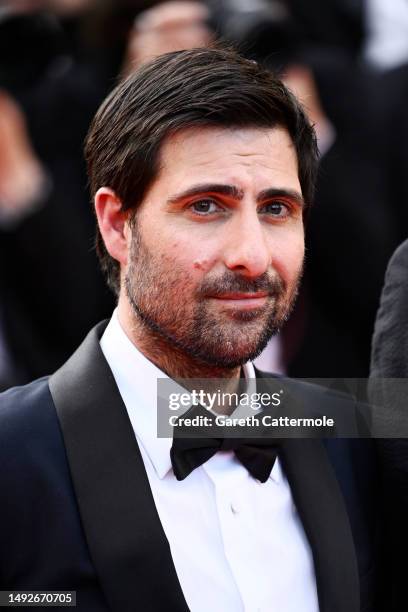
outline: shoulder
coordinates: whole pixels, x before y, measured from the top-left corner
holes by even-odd
[[[31,524],[36,516],[43,516],[65,497],[70,488],[70,478],[64,443],[56,412],[49,389],[47,379],[41,379],[25,386],[13,388],[0,395],[0,489],[4,494],[0,512],[0,521],[2,525],[20,523],[20,528]],[[0,529],[0,550],[8,536],[7,530]]]
[[[2,496],[0,507],[0,586],[11,590],[29,585],[54,585],[68,576],[75,581],[88,557],[84,540],[62,434],[47,379],[41,379],[23,387],[13,388],[0,395],[0,489]]]
[[[0,462],[5,469],[1,470],[0,480],[10,480],[16,476],[16,472],[23,471],[27,474],[32,472],[40,463],[44,465],[52,458],[57,461],[59,455],[63,461],[64,448],[58,420],[48,384],[48,378],[43,378],[24,386],[12,388],[5,392],[0,394]]]
[[[257,370],[257,388],[273,390],[280,394],[282,408],[288,417],[301,417],[317,419],[317,425],[322,419],[327,424],[331,419],[327,429],[310,430],[311,437],[347,438],[365,438],[370,437],[371,417],[371,408],[366,402],[366,386],[357,379],[323,379],[318,381],[303,379],[294,379],[282,376],[271,375]]]
[[[372,343],[371,368],[370,376],[374,379],[379,378],[404,378],[408,376],[407,358],[408,352],[408,331],[407,327],[408,317],[408,285],[407,281],[408,263],[408,239],[397,248],[390,261],[385,276],[385,282],[381,296],[380,304],[377,314]],[[372,390],[381,392],[381,381],[370,383],[376,387]]]
[[[37,429],[43,425],[45,421],[49,420],[52,413],[53,404],[48,385],[48,378],[42,378],[24,386],[14,387],[0,394],[0,436],[3,442],[15,435],[20,438],[28,435],[32,436],[33,431],[32,428]]]
[[[304,400],[305,404],[309,404],[311,402],[316,406],[352,406],[356,405],[355,395],[358,390],[353,385],[353,381],[344,380],[342,386],[342,391],[337,387],[341,381],[334,379],[322,379],[319,384],[313,380],[305,379],[297,379],[265,372],[255,369],[256,374],[258,381],[257,386],[267,386],[275,388],[279,388],[285,392],[287,391],[292,397]],[[350,382],[350,388],[347,387]]]
[[[381,297],[382,303],[388,299],[389,304],[394,302],[401,303],[401,309],[406,305],[404,301],[408,293],[407,279],[408,263],[408,240],[405,240],[394,252],[388,264],[385,276],[385,281],[382,295]]]
[[[390,260],[388,267],[389,271],[394,272],[397,274],[400,270],[399,265],[405,267],[401,271],[406,273],[406,266],[408,266],[408,240],[403,241],[395,251]],[[404,280],[406,280],[404,273]]]

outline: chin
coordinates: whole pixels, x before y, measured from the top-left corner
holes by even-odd
[[[265,309],[261,308],[256,309],[246,310],[231,310],[228,314],[229,318],[233,320],[233,321],[246,323],[254,321],[260,322],[259,321],[261,318],[263,321],[263,325],[266,318],[267,318],[265,314]]]
[[[233,369],[243,365],[248,362],[252,361],[258,357],[264,349],[269,340],[269,336],[255,345],[240,347],[238,342],[229,350],[215,352],[210,350],[206,353],[201,353],[200,357],[209,365],[222,368]]]

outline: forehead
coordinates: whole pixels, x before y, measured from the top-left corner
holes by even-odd
[[[234,128],[204,127],[184,129],[168,137],[161,147],[159,179],[170,183],[200,180],[229,180],[235,183],[256,182],[267,182],[282,183],[278,186],[300,190],[296,150],[287,131],[281,127],[268,129],[252,128]]]

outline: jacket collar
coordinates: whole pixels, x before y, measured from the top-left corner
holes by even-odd
[[[50,378],[49,385],[61,426],[79,509],[90,553],[103,590],[113,612],[133,612],[136,607],[146,611],[168,610],[172,612],[183,612],[188,610],[177,576],[166,537],[156,509],[138,446],[124,405],[112,374],[100,348],[99,340],[108,323],[104,322],[91,331],[83,343],[66,364]]]

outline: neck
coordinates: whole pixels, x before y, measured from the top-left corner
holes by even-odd
[[[241,367],[229,368],[217,367],[187,354],[181,349],[173,345],[158,333],[150,329],[136,317],[128,304],[119,299],[118,310],[119,321],[127,336],[142,354],[172,379],[185,379],[194,378],[198,379],[212,378],[225,379],[225,388],[234,389],[238,386],[240,377]]]

